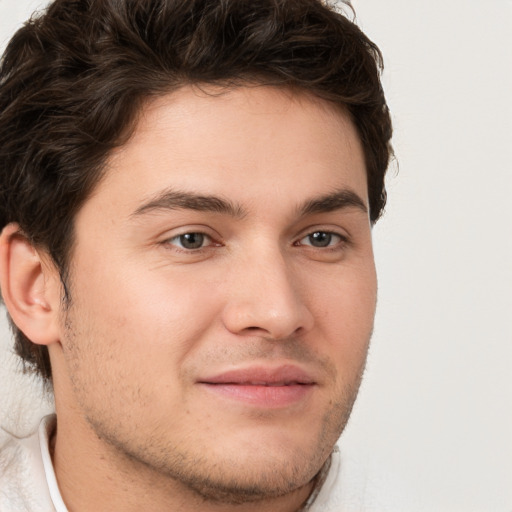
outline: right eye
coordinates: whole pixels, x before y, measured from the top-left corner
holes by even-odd
[[[174,245],[181,249],[190,250],[197,250],[208,246],[213,244],[212,239],[207,235],[203,233],[197,232],[191,232],[175,236],[167,241],[168,244]]]

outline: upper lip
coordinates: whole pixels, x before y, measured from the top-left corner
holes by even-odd
[[[288,364],[277,366],[253,366],[245,367],[224,371],[214,375],[199,379],[199,383],[212,384],[220,384],[273,386],[299,384],[315,384],[314,378],[305,370],[295,365]]]

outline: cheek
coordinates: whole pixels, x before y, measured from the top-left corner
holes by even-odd
[[[188,382],[182,382],[182,370],[186,362],[209,336],[216,308],[212,300],[207,300],[200,286],[186,288],[184,283],[177,279],[172,282],[154,278],[151,272],[130,276],[129,273],[108,272],[104,270],[74,283],[72,304],[68,317],[65,350],[75,394],[85,411],[98,411],[103,408],[105,418],[111,417],[102,404],[108,403],[110,409],[117,411],[123,410],[124,417],[130,417],[132,408],[152,418],[157,412],[183,405],[183,392]],[[134,424],[141,418],[131,417]]]
[[[374,265],[370,263],[359,269],[345,269],[329,281],[329,286],[325,286],[317,292],[315,315],[317,319],[317,326],[321,331],[333,359],[338,367],[346,372],[351,368],[357,372],[364,363],[369,342],[373,329],[376,304],[377,285]]]
[[[123,349],[123,359],[132,357],[137,364],[141,357],[145,360],[154,360],[157,365],[174,358],[178,360],[183,357],[201,340],[205,333],[211,326],[219,308],[207,280],[195,279],[183,272],[170,273],[164,269],[149,269],[141,265],[131,265],[125,260],[124,264],[115,266],[98,265],[80,273],[80,277],[73,288],[73,308],[76,316],[80,315],[83,319],[82,324],[90,325],[96,333],[96,338],[101,337],[101,345],[120,345]]]

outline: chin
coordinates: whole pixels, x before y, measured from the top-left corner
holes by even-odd
[[[214,464],[209,471],[204,467],[206,471],[182,474],[180,482],[204,500],[232,504],[238,504],[275,499],[295,492],[299,492],[311,483],[322,467],[325,461],[307,461],[301,456],[294,461],[280,458],[279,461],[275,456],[257,461],[252,459],[235,462],[226,462],[221,465]],[[219,471],[220,466],[227,469],[225,471]]]

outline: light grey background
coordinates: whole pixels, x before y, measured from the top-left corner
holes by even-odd
[[[380,288],[375,333],[361,394],[341,444],[364,469],[362,478],[369,491],[378,492],[393,512],[512,512],[512,207],[512,2],[508,0],[428,0],[353,0],[359,24],[382,49],[386,64],[384,83],[395,126],[394,144],[399,163],[391,168],[388,181],[389,203],[385,217],[377,224],[374,233]],[[10,421],[23,421],[28,429],[45,404],[20,393],[20,377],[7,376],[4,368],[0,374],[0,399],[4,405],[13,403],[12,387],[16,388],[16,409],[10,411]],[[34,0],[0,0],[0,44],[4,44],[16,26],[41,2]],[[12,362],[8,354],[10,339],[6,326],[0,329],[0,362]],[[403,492],[399,499],[394,493],[397,487]]]

